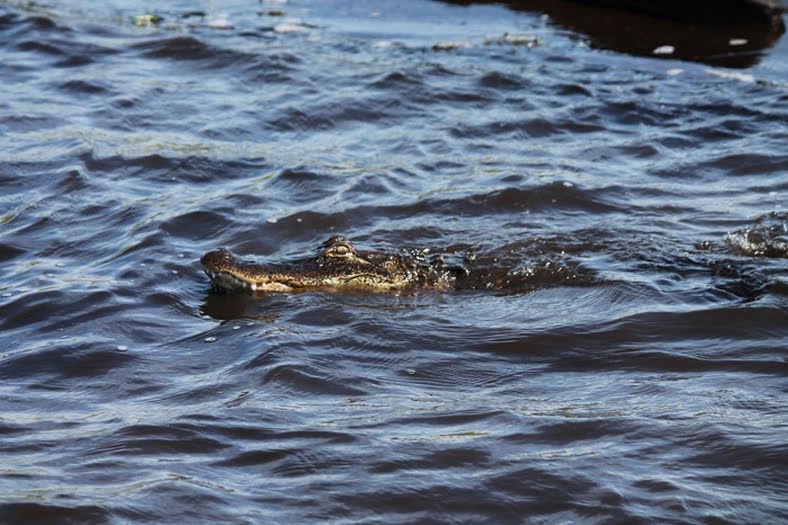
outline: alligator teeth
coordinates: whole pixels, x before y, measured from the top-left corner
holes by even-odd
[[[228,273],[220,271],[216,271],[205,269],[205,272],[216,287],[227,290],[248,290],[253,292],[262,291],[292,291],[293,287],[285,284],[274,282],[249,282]]]

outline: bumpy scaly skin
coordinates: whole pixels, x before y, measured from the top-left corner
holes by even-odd
[[[372,251],[357,251],[345,238],[336,236],[323,243],[318,257],[286,265],[267,265],[244,262],[224,248],[209,252],[201,258],[201,265],[216,288],[230,292],[243,291],[288,292],[314,288],[346,289],[376,291],[388,291],[419,287],[440,288],[452,288],[456,279],[456,270],[447,268],[441,263],[430,263],[422,253],[406,255]]]

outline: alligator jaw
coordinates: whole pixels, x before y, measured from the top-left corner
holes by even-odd
[[[230,252],[223,248],[208,253],[199,260],[203,269],[215,287],[222,290],[231,291],[264,291],[287,292],[292,291],[294,287],[271,278],[273,274],[260,265],[249,265],[241,262]]]
[[[216,287],[220,289],[229,291],[244,290],[250,291],[287,292],[291,292],[295,288],[286,284],[273,281],[260,281],[258,282],[246,280],[225,271],[214,271],[204,267],[205,272]]]

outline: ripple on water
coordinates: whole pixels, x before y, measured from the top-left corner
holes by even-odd
[[[3,522],[12,523],[30,523],[39,522],[43,523],[59,521],[64,522],[99,523],[108,521],[112,515],[112,511],[100,505],[60,505],[37,503],[8,503],[0,505],[0,518]]]
[[[1,131],[5,147],[0,169],[0,438],[0,522],[9,523],[516,522],[772,522],[786,519],[783,495],[786,271],[785,47],[742,58],[748,69],[734,75],[689,62],[659,60],[588,48],[572,31],[504,6],[417,1],[405,3],[304,4],[203,6],[199,12],[157,8],[160,24],[138,27],[133,20],[151,8],[134,2],[0,6]],[[345,235],[362,249],[422,250],[470,268],[468,289],[377,294],[322,293],[215,295],[197,263],[202,254],[222,245],[249,259],[279,262],[314,255],[317,245],[332,235]],[[502,35],[532,35],[543,45],[513,47]],[[433,51],[436,42],[469,42],[452,50]],[[278,23],[303,31],[276,32]]]

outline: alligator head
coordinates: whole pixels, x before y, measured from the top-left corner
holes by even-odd
[[[446,267],[440,259],[429,261],[424,252],[414,252],[410,254],[398,254],[376,251],[359,251],[345,238],[336,235],[323,243],[317,256],[288,264],[272,265],[247,262],[239,259],[224,248],[209,252],[199,261],[215,288],[225,291],[247,291],[286,292],[318,288],[382,291],[422,287],[437,288],[449,288],[453,286],[457,276],[463,269]]]

